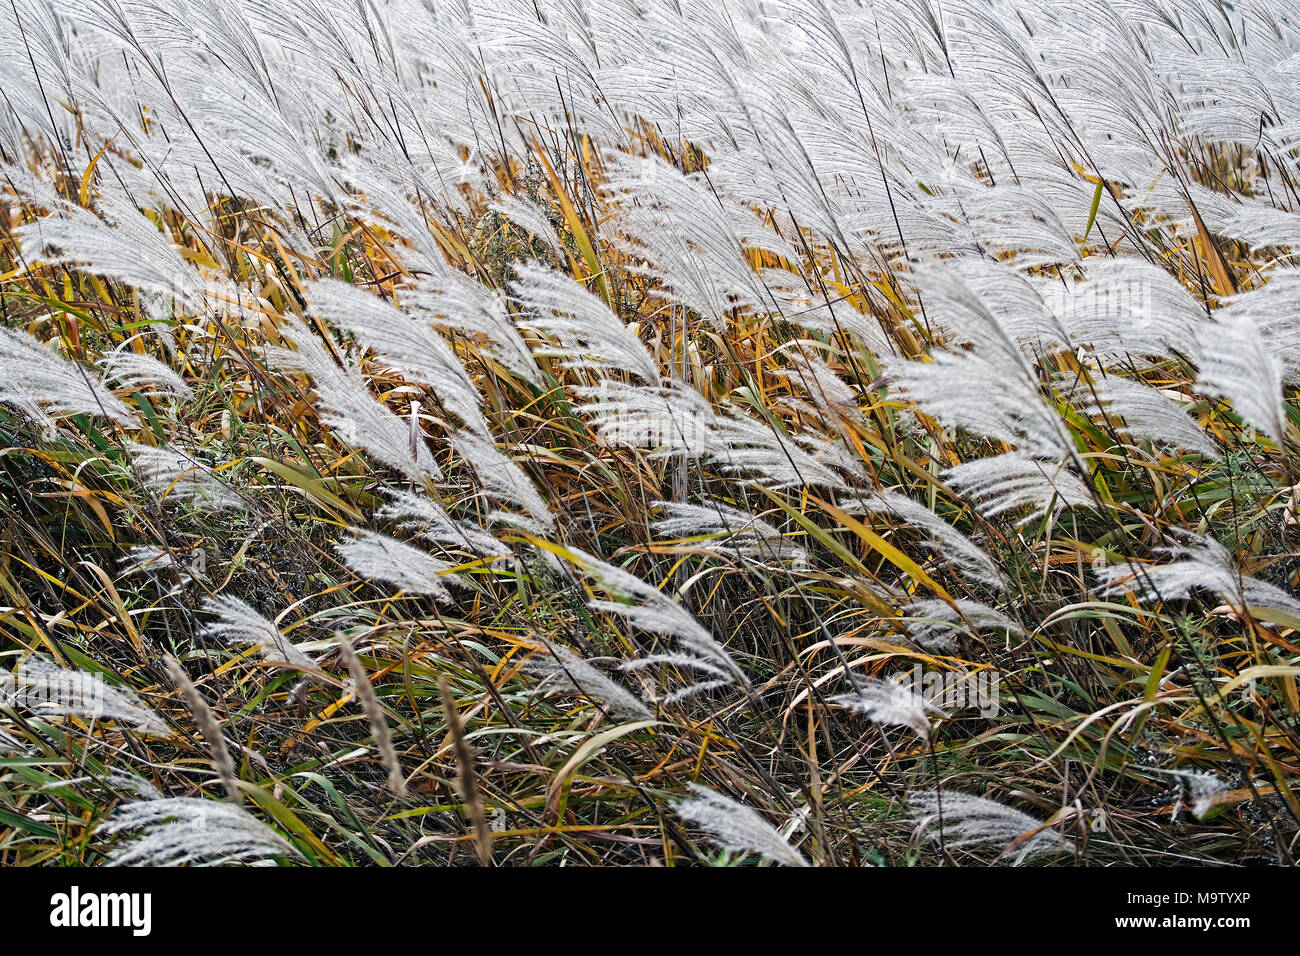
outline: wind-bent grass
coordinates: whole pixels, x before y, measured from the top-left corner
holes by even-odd
[[[1300,344],[1300,30],[1294,10],[1273,0],[1074,4],[1062,0],[618,2],[343,0],[82,2],[18,0],[0,16],[0,795],[0,863],[563,864],[1292,864],[1300,831],[1300,599],[1295,598]]]

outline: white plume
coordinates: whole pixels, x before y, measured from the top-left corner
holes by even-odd
[[[706,831],[722,847],[734,853],[754,852],[774,862],[788,866],[808,866],[807,862],[772,825],[765,820],[753,809],[730,798],[698,784],[690,784],[690,798],[678,802],[674,808],[682,818]]]
[[[76,716],[95,721],[109,720],[130,725],[144,733],[161,737],[171,736],[172,731],[161,717],[141,702],[136,694],[128,688],[111,685],[98,675],[77,669],[63,668],[41,658],[29,657],[12,673],[0,672],[0,702],[23,707],[40,716]]]
[[[968,848],[986,846],[996,848],[1003,854],[1009,854],[1016,865],[1032,856],[1057,854],[1070,851],[1070,844],[1055,831],[1044,827],[1041,821],[991,799],[948,790],[925,790],[908,793],[908,804],[916,823],[917,832],[949,849]]]
[[[891,678],[856,678],[853,692],[830,698],[832,703],[882,726],[897,725],[909,728],[924,740],[928,740],[930,732],[930,713],[942,713],[927,701],[917,688],[908,684],[903,674],[903,679]]]
[[[100,836],[109,836],[136,831],[134,836],[114,847],[109,854],[110,866],[215,866],[268,861],[280,858],[300,858],[298,851],[284,839],[236,804],[200,798],[165,797],[131,802],[123,805],[97,830]]]
[[[218,617],[217,621],[211,622],[203,628],[203,635],[214,637],[229,644],[254,644],[267,660],[299,668],[314,668],[314,661],[281,633],[280,629],[244,601],[229,595],[220,595],[203,601],[203,610]]]
[[[409,593],[431,596],[440,601],[450,601],[449,583],[459,583],[459,579],[450,571],[456,566],[440,560],[413,546],[381,534],[363,529],[352,529],[355,536],[338,543],[335,547],[342,561],[354,572],[364,578],[387,583]]]

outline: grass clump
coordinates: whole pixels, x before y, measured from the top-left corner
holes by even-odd
[[[1300,607],[1296,542],[1300,73],[1295,19],[1265,3],[1189,3],[1137,22],[1114,6],[1025,0],[972,5],[942,23],[895,2],[707,6],[473,2],[459,10],[397,0],[366,8],[332,2],[153,4],[156,15],[22,0],[0,14],[4,48],[31,54],[0,61],[0,508],[0,864],[562,865],[1293,864],[1300,831]]]

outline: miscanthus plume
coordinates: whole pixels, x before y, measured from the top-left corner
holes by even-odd
[[[173,731],[155,711],[143,703],[132,689],[109,683],[99,675],[72,668],[61,667],[51,661],[37,657],[31,657],[23,661],[13,672],[0,672],[0,701],[26,710],[40,717],[77,717],[89,721],[112,721],[149,735],[169,736]]]
[[[754,852],[778,864],[789,866],[808,866],[806,859],[782,836],[780,832],[753,809],[729,797],[705,787],[691,784],[689,797],[676,803],[676,811],[682,818],[706,831],[711,839],[727,850],[738,853]]]
[[[1029,815],[991,799],[949,790],[926,790],[909,793],[907,800],[919,834],[950,849],[985,849],[1006,857],[1018,864],[1033,856],[1067,853],[1071,846],[1059,833]]]
[[[108,855],[111,866],[217,866],[237,864],[265,864],[299,857],[298,851],[281,836],[235,803],[191,797],[160,797],[123,804],[96,832],[103,838],[116,837]]]

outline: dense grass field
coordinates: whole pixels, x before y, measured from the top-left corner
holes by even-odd
[[[93,0],[13,0],[0,20],[0,864],[1085,866],[1292,864],[1300,848],[1300,619],[1297,491],[1300,485],[1300,12],[1280,0]]]

